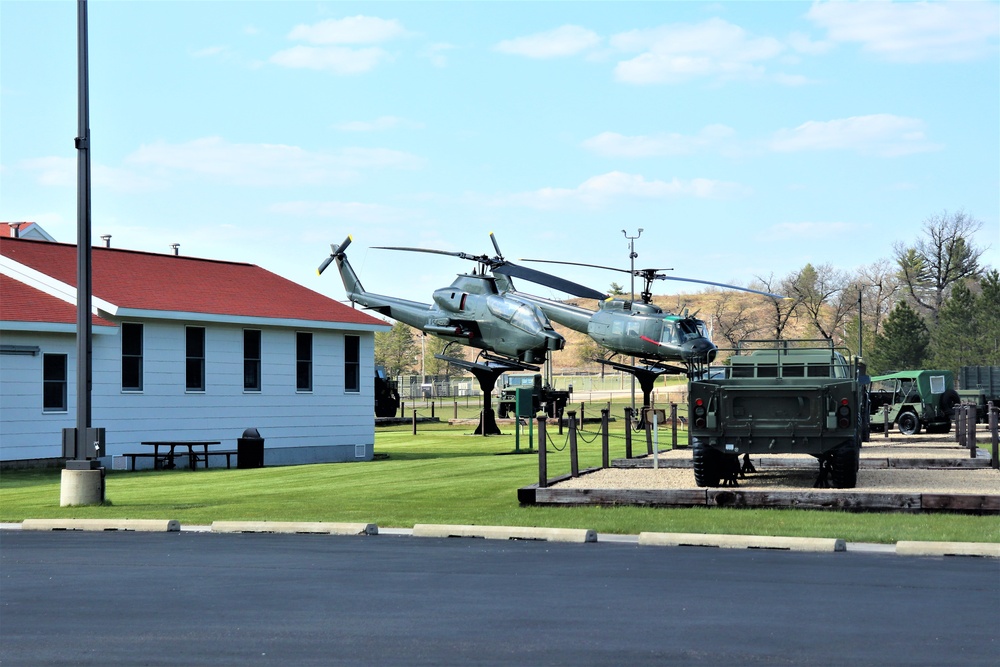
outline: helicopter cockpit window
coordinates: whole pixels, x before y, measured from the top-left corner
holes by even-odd
[[[664,322],[661,336],[660,337],[660,342],[664,344],[679,344],[680,340],[677,331],[676,324],[672,323]]]
[[[525,331],[532,332],[545,328],[548,323],[540,321],[539,311],[525,304],[502,298],[491,298],[487,301],[489,310],[496,316]]]
[[[683,339],[687,340],[693,337],[700,337],[704,335],[703,333],[699,332],[697,324],[690,320],[681,320],[676,324]]]

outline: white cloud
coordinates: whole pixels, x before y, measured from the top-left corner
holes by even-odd
[[[384,61],[391,60],[391,56],[381,48],[375,47],[356,49],[341,47],[313,47],[300,45],[277,52],[270,58],[270,62],[289,68],[318,70],[347,75],[360,74],[370,71]]]
[[[129,170],[111,167],[94,163],[91,167],[91,184],[96,189],[104,189],[118,193],[141,193],[164,189],[166,185],[163,181],[141,175]],[[76,158],[52,156],[25,160],[19,164],[23,169],[37,173],[38,182],[42,185],[56,187],[76,187],[78,183]]]
[[[739,184],[698,178],[684,181],[675,178],[670,181],[648,180],[641,175],[614,171],[601,175],[591,177],[575,188],[543,188],[532,192],[513,195],[507,199],[508,203],[543,209],[548,209],[579,206],[590,207],[602,206],[616,199],[663,199],[677,197],[716,198],[727,198],[747,194],[749,189]]]
[[[793,152],[809,150],[852,150],[862,154],[890,157],[939,150],[941,145],[931,143],[926,137],[924,121],[918,119],[885,114],[877,114],[827,121],[809,121],[792,129],[783,129],[776,132],[769,143],[769,147],[776,152]]]
[[[593,48],[600,44],[601,38],[594,32],[579,26],[571,25],[564,25],[558,28],[548,31],[502,41],[494,47],[498,51],[504,53],[542,59],[549,58],[571,56]]]
[[[341,123],[334,125],[335,129],[343,131],[356,132],[365,132],[389,130],[397,128],[420,128],[424,125],[406,119],[394,116],[382,116],[371,121],[352,121]]]
[[[699,24],[673,24],[647,30],[633,30],[612,36],[610,45],[624,52],[639,52],[639,56],[619,62],[615,69],[615,77],[621,81],[635,84],[678,83],[699,77],[711,77],[724,80],[763,78],[767,73],[761,63],[774,59],[785,50],[785,46],[773,37],[754,37],[738,26],[716,17]]]
[[[430,60],[431,64],[437,67],[445,67],[448,63],[447,52],[457,48],[455,45],[441,42],[432,44],[425,48],[421,55]]]
[[[383,205],[358,202],[324,201],[291,201],[273,204],[269,207],[269,211],[275,214],[306,218],[331,218],[339,220],[375,224],[403,221],[407,216],[406,211]]]
[[[301,24],[292,29],[288,36],[291,40],[304,41],[313,44],[368,44],[385,42],[408,35],[405,29],[398,21],[360,15],[341,19],[331,19],[310,25]]]
[[[724,149],[724,144],[734,138],[736,132],[726,125],[709,125],[702,129],[697,135],[687,136],[676,133],[658,133],[650,135],[628,136],[613,132],[604,132],[584,141],[583,146],[589,150],[604,156],[621,157],[643,157],[677,155],[688,155],[705,150]]]
[[[912,63],[931,62],[965,61],[995,55],[997,51],[997,38],[1000,33],[1000,5],[994,2],[867,2],[861,3],[824,2],[813,4],[806,17],[827,30],[830,40],[837,42],[856,42],[862,44],[862,49],[891,61]]]
[[[265,186],[320,185],[346,182],[354,179],[361,170],[379,168],[412,169],[422,166],[422,160],[411,154],[387,149],[374,148],[346,148],[336,152],[311,152],[296,146],[272,144],[230,144],[219,137],[207,137],[180,144],[170,144],[162,141],[142,146],[126,159],[128,163],[212,177],[224,182],[244,185]]]

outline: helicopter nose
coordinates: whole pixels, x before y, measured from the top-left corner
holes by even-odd
[[[556,351],[564,349],[566,341],[563,336],[555,332],[547,333],[546,340],[546,349],[552,351]]]
[[[703,338],[684,344],[682,352],[685,361],[696,362],[711,362],[715,359],[717,352],[717,347],[709,340]]]

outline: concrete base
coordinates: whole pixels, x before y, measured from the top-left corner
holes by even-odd
[[[103,471],[99,469],[95,470],[76,470],[64,469],[61,474],[60,507],[83,505],[94,505],[104,503]]]

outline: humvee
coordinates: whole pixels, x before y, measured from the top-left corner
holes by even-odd
[[[699,487],[718,486],[721,482],[734,485],[740,472],[739,455],[744,455],[744,472],[750,468],[749,454],[810,454],[820,461],[820,474],[817,484],[843,488],[856,487],[860,447],[866,438],[868,418],[865,368],[858,358],[851,362],[828,341],[803,341],[746,341],[734,350],[719,350],[731,354],[724,365],[707,366],[699,371],[689,383],[689,422],[695,481]],[[725,369],[724,377],[718,377],[718,369]]]
[[[948,433],[951,428],[951,419],[954,408],[961,400],[954,388],[954,373],[946,370],[912,370],[872,377],[869,393],[870,421],[873,428],[884,428],[888,420],[890,428],[894,423],[902,435],[915,435],[923,428],[929,433]],[[883,406],[889,406],[888,415]]]

